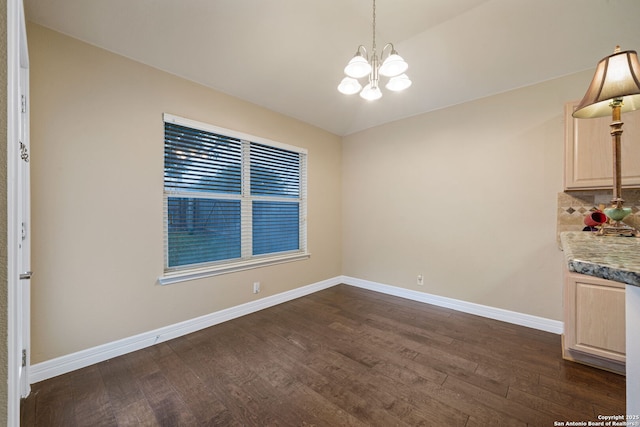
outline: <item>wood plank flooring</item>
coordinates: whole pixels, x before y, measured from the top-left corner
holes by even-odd
[[[625,377],[562,360],[560,336],[356,288],[340,285],[299,299],[33,385],[31,394],[22,404],[22,426],[372,426],[554,426],[554,422],[598,420],[598,415],[625,414]]]

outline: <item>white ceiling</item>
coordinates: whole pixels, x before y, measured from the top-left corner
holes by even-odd
[[[371,49],[372,2],[368,0],[24,0],[27,19],[92,44],[341,135],[345,135],[384,123],[592,68],[618,44],[624,49],[640,50],[640,0],[377,0],[377,50],[391,41],[408,63],[413,86],[404,92],[394,93],[384,90],[381,100],[367,102],[356,95],[344,96],[336,90],[346,64],[360,43]]]

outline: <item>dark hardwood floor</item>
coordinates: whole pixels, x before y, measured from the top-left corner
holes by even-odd
[[[22,426],[316,426],[370,425],[377,426],[553,426],[555,422],[598,420],[598,415],[625,414],[625,377],[562,360],[560,336],[348,286],[341,285],[284,304],[33,385],[31,395],[22,404]]]

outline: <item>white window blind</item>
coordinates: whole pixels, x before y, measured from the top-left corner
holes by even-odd
[[[161,283],[166,283],[246,268],[308,256],[306,241],[306,151],[301,149],[165,114],[164,190],[165,246],[165,275],[159,279]]]

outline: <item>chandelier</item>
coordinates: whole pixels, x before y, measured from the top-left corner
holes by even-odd
[[[379,85],[381,76],[390,77],[384,88],[393,91],[401,91],[411,86],[412,82],[405,73],[408,65],[395,49],[392,43],[388,43],[383,47],[379,60],[376,50],[376,7],[375,0],[373,0],[373,38],[371,58],[363,45],[359,45],[354,56],[344,69],[345,76],[337,88],[342,93],[348,95],[360,92],[360,96],[367,100],[375,100],[383,97]],[[359,79],[369,75],[369,83],[363,89]]]

